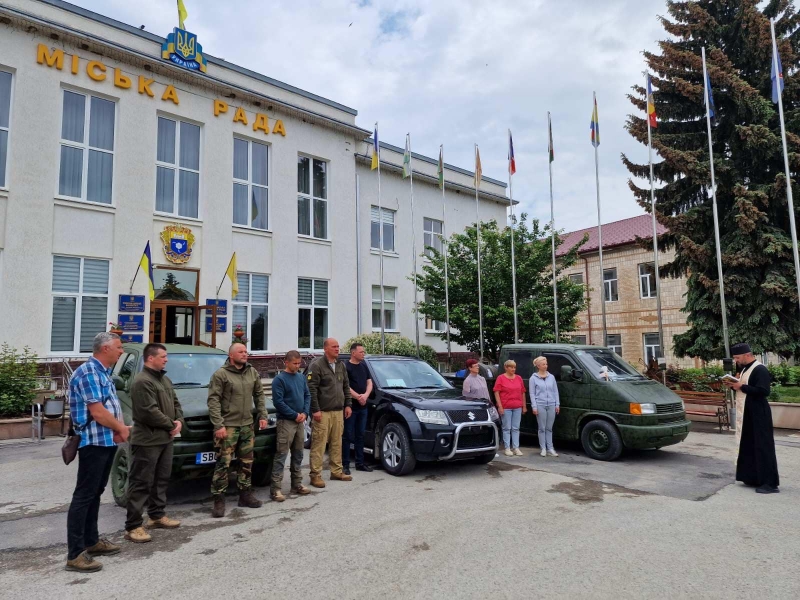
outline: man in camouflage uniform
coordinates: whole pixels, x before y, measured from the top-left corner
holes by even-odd
[[[247,362],[248,354],[245,344],[235,343],[230,346],[228,358],[223,366],[214,373],[209,384],[208,401],[209,414],[214,430],[214,441],[218,456],[211,484],[211,492],[214,500],[212,516],[218,518],[225,515],[225,493],[227,489],[231,458],[235,454],[239,460],[238,486],[239,494],[238,507],[258,508],[263,504],[253,494],[251,487],[254,441],[252,408],[255,403],[259,429],[267,428],[267,414],[260,376],[256,369]]]

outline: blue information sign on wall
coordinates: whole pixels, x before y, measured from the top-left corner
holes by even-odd
[[[227,331],[227,317],[217,317],[217,333],[223,333]],[[206,316],[205,329],[206,333],[211,333],[212,327],[212,317]]]
[[[143,334],[123,334],[121,337],[121,341],[124,343],[143,343]]]
[[[138,332],[144,330],[144,315],[125,315],[121,314],[117,316],[124,332],[133,331]]]
[[[217,316],[223,315],[227,315],[228,300],[206,299],[206,305],[217,305],[217,313],[216,311]]]
[[[134,313],[143,313],[145,310],[145,295],[119,295],[119,312]]]

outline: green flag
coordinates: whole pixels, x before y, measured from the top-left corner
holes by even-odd
[[[405,150],[403,158],[403,169],[402,173],[403,178],[408,178],[411,174],[411,164],[410,145],[409,136],[407,133]]]
[[[440,188],[444,189],[444,177],[443,154],[443,146],[440,145],[440,151],[437,172],[439,183]]]

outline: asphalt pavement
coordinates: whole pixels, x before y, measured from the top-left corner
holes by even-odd
[[[179,483],[171,486],[169,515],[184,521],[178,530],[153,532],[154,542],[137,545],[122,541],[124,514],[106,490],[100,514],[100,531],[123,546],[122,554],[100,559],[106,567],[96,575],[64,572],[66,515],[78,465],[64,466],[60,459],[60,441],[0,443],[0,598],[215,598],[265,598],[274,596],[320,598],[726,598],[800,598],[800,573],[797,568],[800,534],[796,515],[800,493],[800,435],[776,434],[782,493],[763,497],[733,481],[735,443],[732,434],[693,431],[685,443],[655,451],[630,453],[613,463],[592,462],[575,446],[561,447],[558,458],[540,458],[534,440],[527,440],[522,458],[499,457],[487,466],[468,463],[419,464],[412,474],[398,479],[377,469],[372,473],[353,472],[354,482],[333,482],[305,497],[290,496],[286,503],[269,502],[267,487],[256,490],[265,503],[261,509],[236,509],[236,496],[229,496],[226,518],[211,519],[208,480]]]

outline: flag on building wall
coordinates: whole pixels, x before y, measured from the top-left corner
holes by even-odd
[[[375,126],[373,140],[372,158],[371,167],[372,170],[377,169],[379,165],[379,150],[378,129],[378,125],[376,122]]]
[[[440,151],[438,164],[437,169],[437,174],[440,188],[444,189],[444,177],[443,154],[443,147],[444,146],[440,145]]]
[[[476,158],[474,180],[474,184],[477,189],[480,185],[482,174],[482,169],[479,151],[477,144],[475,148],[476,154]]]
[[[590,127],[591,131],[591,141],[592,145],[596,148],[600,145],[599,130],[599,120],[597,103],[595,97]]]
[[[185,7],[183,0],[177,0],[177,4],[179,19],[179,29],[185,29],[184,24],[185,19],[188,17],[188,13]]]
[[[149,294],[149,298],[151,301],[155,299],[153,270],[151,254],[149,241],[148,240],[142,256],[140,260],[140,267],[148,275]]]
[[[554,150],[552,132],[552,127],[549,112],[548,115],[548,146],[549,162],[553,163],[554,159]]]
[[[657,128],[657,116],[654,101],[651,83],[651,79],[649,73],[647,76],[647,111],[649,122],[651,127]]]
[[[508,159],[509,163],[508,168],[511,175],[515,174],[516,170],[516,166],[514,152],[512,135],[509,128],[508,132],[509,140],[509,144]]]
[[[784,78],[782,70],[782,65],[779,52],[777,55],[778,72],[776,77],[775,66],[775,60],[774,45],[773,48],[773,55],[771,61],[771,71],[772,93],[772,100],[776,105],[778,102],[778,81],[780,86],[780,92],[782,93],[784,89]]]
[[[226,272],[227,277],[231,280],[232,286],[232,298],[236,297],[238,293],[238,273],[236,257],[236,253],[234,252],[231,259]]]
[[[410,136],[411,135],[407,134],[406,139],[406,143],[405,150],[403,158],[403,178],[409,177],[411,173],[411,166],[410,143]]]

